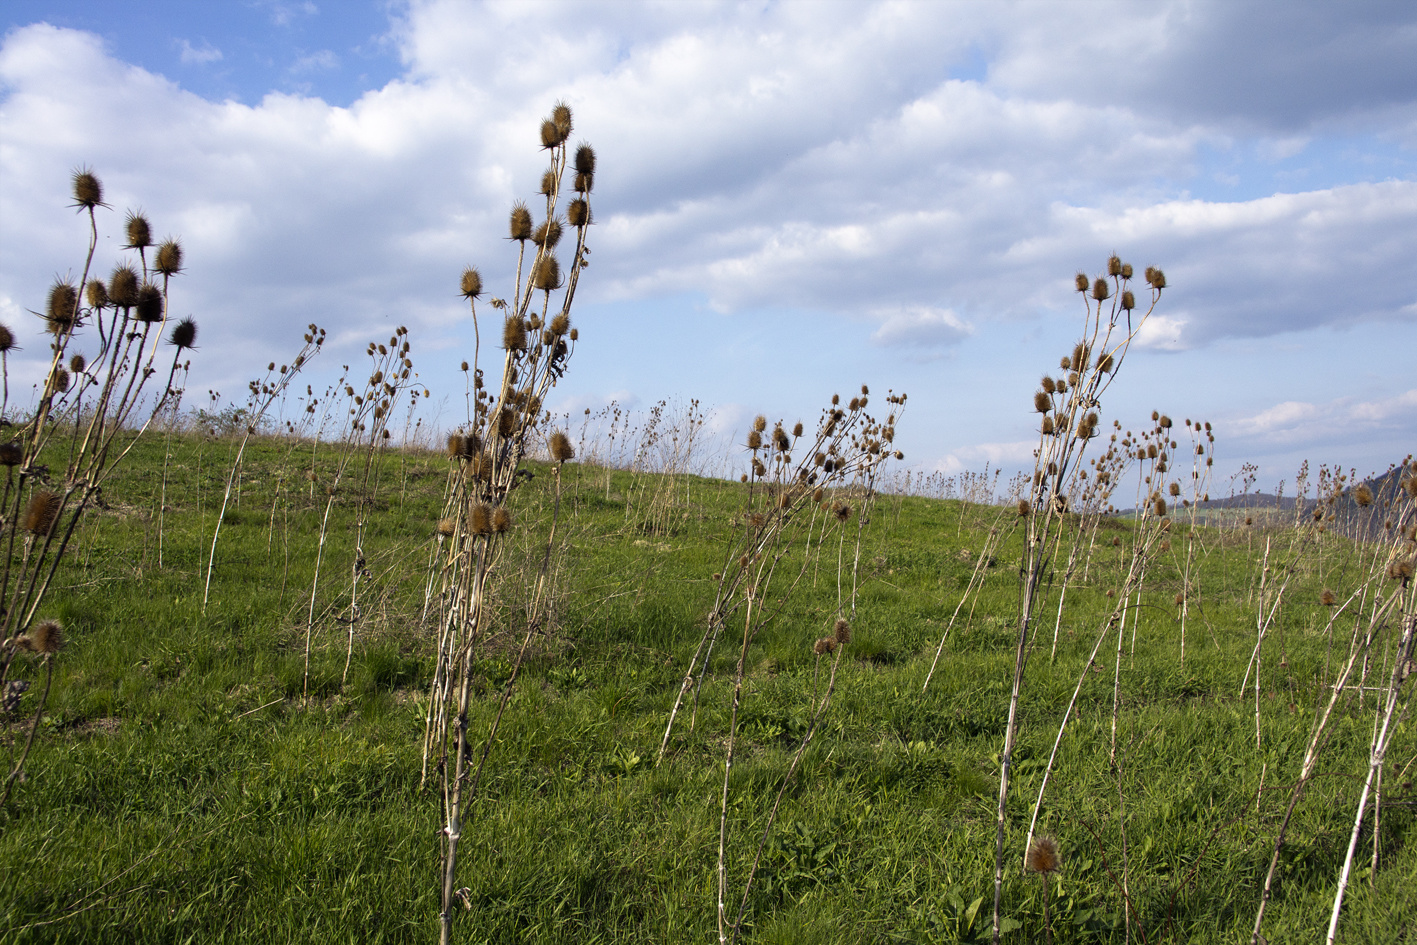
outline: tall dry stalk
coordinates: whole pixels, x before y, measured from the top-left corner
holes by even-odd
[[[1156,306],[1167,283],[1163,272],[1151,267],[1146,272],[1151,304],[1140,310],[1132,288],[1133,268],[1114,255],[1108,261],[1106,275],[1091,279],[1079,272],[1075,285],[1085,304],[1082,338],[1061,361],[1062,378],[1045,377],[1034,397],[1034,409],[1043,416],[1029,498],[1019,500],[1020,515],[1026,516],[1025,545],[1020,566],[1018,634],[1002,756],[997,807],[993,918],[993,942],[1000,941],[1008,799],[1020,702],[1039,591],[1052,562],[1048,551],[1053,532],[1068,510],[1068,501],[1088,442],[1100,432],[1098,408],[1137,334]]]
[[[461,278],[462,295],[469,301],[478,340],[471,361],[475,409],[466,429],[449,438],[449,453],[456,472],[437,532],[441,540],[437,581],[440,588],[438,650],[424,744],[425,758],[436,762],[443,804],[440,880],[440,941],[450,943],[458,894],[457,867],[468,804],[478,796],[484,771],[523,659],[545,611],[554,523],[540,571],[533,581],[526,632],[492,721],[480,739],[469,729],[474,653],[492,629],[489,601],[508,534],[514,526],[510,499],[530,475],[522,463],[542,419],[544,398],[565,373],[579,332],[569,322],[580,273],[588,264],[586,239],[592,220],[589,199],[596,169],[595,151],[584,143],[571,152],[572,115],[569,106],[559,102],[541,126],[541,143],[550,160],[539,189],[545,200],[545,216],[538,226],[526,204],[516,203],[510,214],[509,235],[520,247],[512,298],[489,301],[502,315],[502,371],[494,389],[479,364],[480,342],[476,305],[484,290],[479,271],[468,268]],[[563,432],[550,437],[557,460],[556,509],[560,502],[559,464],[570,457],[570,442]],[[568,229],[573,236],[571,262],[564,274],[555,251]],[[570,171],[575,196],[561,208],[563,180]]]

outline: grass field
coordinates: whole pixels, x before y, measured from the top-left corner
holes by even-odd
[[[270,437],[248,445],[216,550],[209,606],[202,608],[204,574],[235,442],[190,434],[144,438],[86,519],[45,606],[69,638],[24,779],[0,817],[0,937],[5,942],[414,942],[437,936],[440,803],[435,778],[420,788],[425,713],[437,631],[424,597],[450,463],[438,453],[385,452],[371,480],[337,494],[316,601],[308,691],[304,667],[307,615],[332,448]],[[1367,580],[1373,550],[1285,525],[1197,531],[1184,665],[1176,603],[1187,544],[1180,519],[1146,576],[1138,607],[1086,669],[1121,584],[1134,523],[1103,520],[1057,614],[1061,574],[1050,574],[1023,692],[1008,814],[1007,942],[1247,942],[1276,839],[1315,726],[1355,634],[1352,618],[1331,629],[1323,589],[1344,595]],[[534,636],[463,835],[457,939],[471,943],[714,941],[720,800],[736,643],[715,650],[693,718],[680,717],[662,764],[655,757],[686,668],[703,631],[746,486],[727,481],[565,466],[551,622]],[[1020,543],[1015,509],[906,496],[879,496],[863,532],[856,611],[829,707],[787,790],[749,897],[744,939],[759,943],[988,941],[998,770],[1017,640]],[[730,787],[728,872],[739,890],[825,678],[813,645],[837,616],[840,547],[849,596],[851,542],[828,528],[825,543],[750,651]],[[1263,932],[1269,942],[1316,941],[1326,930],[1395,650],[1388,635],[1338,701],[1314,775],[1289,824]],[[1367,815],[1341,917],[1341,942],[1417,942],[1417,845],[1413,845],[1417,734],[1405,708],[1382,770],[1379,829]],[[478,648],[469,729],[485,731],[511,669],[551,514],[550,471],[534,464],[493,594],[496,632]],[[1039,830],[1057,840],[1062,867],[1047,877],[1021,869],[1029,819],[1059,724],[1080,677],[1085,678],[1039,814]],[[1265,644],[1259,687],[1242,688],[1261,610],[1274,604],[1275,576],[1292,573]],[[992,528],[1002,537],[979,587],[954,620],[928,691],[921,687]],[[357,608],[352,607],[355,511],[368,509]],[[1383,595],[1412,594],[1393,581],[1373,585]],[[165,465],[167,508],[156,516]]]

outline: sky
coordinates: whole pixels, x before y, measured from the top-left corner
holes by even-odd
[[[202,407],[213,389],[235,404],[268,361],[290,360],[311,321],[329,330],[330,343],[308,371],[316,391],[399,325],[408,325],[429,428],[452,428],[465,409],[459,363],[471,353],[473,318],[457,290],[463,266],[478,265],[492,295],[510,295],[516,260],[504,230],[512,202],[534,196],[544,165],[538,124],[558,99],[574,109],[576,134],[598,151],[591,266],[583,273],[573,316],[582,340],[548,407],[575,416],[613,402],[642,412],[664,399],[675,414],[697,399],[724,442],[740,442],[754,414],[811,424],[834,392],[909,393],[895,441],[916,473],[1028,469],[1038,437],[1031,393],[1083,329],[1075,273],[1099,274],[1110,255],[1167,272],[1168,288],[1102,404],[1103,417],[1140,430],[1154,410],[1215,425],[1216,490],[1250,462],[1262,489],[1293,481],[1301,461],[1379,473],[1417,447],[1417,8],[1409,2],[740,2],[575,2],[7,0],[0,11],[0,313],[24,349],[10,360],[12,398],[39,378],[44,300],[53,279],[82,269],[87,224],[71,209],[70,175],[91,166],[106,186],[97,271],[119,260],[124,210],[142,208],[158,234],[180,237],[188,269],[174,282],[172,308],[201,326],[186,403]]]

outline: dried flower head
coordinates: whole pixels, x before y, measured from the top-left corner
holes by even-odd
[[[11,468],[21,463],[24,458],[24,450],[21,443],[12,441],[0,444],[0,464]]]
[[[1353,498],[1357,505],[1365,508],[1371,505],[1374,499],[1371,489],[1365,482],[1354,488],[1353,493]]]
[[[1100,302],[1105,300],[1110,297],[1111,292],[1110,287],[1105,279],[1100,277],[1094,281],[1092,288],[1092,295],[1093,299]]]
[[[1035,392],[1033,400],[1034,408],[1036,412],[1047,414],[1052,408],[1052,402],[1048,395],[1045,391],[1040,390]]]
[[[86,167],[82,167],[72,172],[72,189],[75,205],[83,209],[91,209],[103,205],[101,183],[92,170]]]
[[[130,210],[127,214],[125,224],[128,242],[124,248],[137,249],[142,249],[152,245],[150,224],[142,211],[134,211]]]
[[[161,290],[151,283],[144,282],[139,290],[137,305],[134,308],[134,316],[137,321],[144,323],[153,323],[161,321],[164,316],[164,302]]]
[[[838,618],[835,623],[834,628],[834,637],[837,643],[842,645],[847,644],[851,641],[851,630],[849,622],[844,618]]]
[[[59,516],[62,506],[62,498],[58,493],[47,490],[39,490],[33,493],[27,505],[22,527],[33,535],[40,536],[46,535],[51,531]]]
[[[1331,607],[1335,605],[1336,601],[1336,596],[1331,589],[1325,588],[1322,592],[1320,598],[1321,605],[1327,607]]]
[[[555,462],[562,463],[569,461],[574,457],[574,451],[568,436],[562,431],[557,430],[552,433],[548,441],[550,455]]]
[[[500,506],[495,509],[492,519],[492,527],[494,532],[498,534],[504,534],[509,530],[512,524],[512,518],[510,513],[504,506]]]
[[[1090,281],[1088,276],[1082,272],[1078,272],[1075,278],[1076,290],[1082,293],[1086,293],[1090,287]]]
[[[141,284],[137,273],[131,265],[123,264],[115,268],[110,277],[108,287],[108,294],[115,307],[130,308],[138,304],[140,286]]]
[[[1061,864],[1059,850],[1055,840],[1045,836],[1038,836],[1030,843],[1025,855],[1025,867],[1030,872],[1039,873],[1045,876],[1057,871]]]
[[[570,203],[567,208],[567,220],[570,225],[578,228],[590,225],[591,221],[591,213],[589,203],[583,198],[577,198]]]
[[[533,231],[533,221],[530,211],[524,203],[519,201],[511,208],[509,223],[509,238],[518,241],[525,241],[531,238]]]
[[[29,639],[29,645],[34,651],[46,655],[53,655],[63,648],[65,642],[63,628],[60,622],[54,619],[45,619],[33,626],[27,635]]]
[[[504,321],[503,342],[503,349],[510,351],[518,351],[525,350],[527,343],[527,335],[524,321],[518,316],[507,316]]]
[[[559,242],[563,231],[562,223],[554,217],[543,222],[536,230],[532,237],[532,241],[537,245],[551,251]]]
[[[1116,363],[1112,354],[1108,353],[1102,356],[1098,362],[1098,370],[1102,373],[1110,373],[1114,368]]]
[[[532,283],[535,288],[549,293],[560,288],[562,284],[559,262],[554,256],[546,255],[537,262],[532,272]]]
[[[67,333],[75,327],[78,321],[78,291],[74,285],[62,281],[56,283],[51,287],[45,314],[47,330],[56,336]]]
[[[170,343],[181,349],[189,349],[194,347],[197,334],[197,326],[194,320],[190,317],[182,319],[174,328],[170,336]]]
[[[1027,499],[1019,499],[1017,503],[1017,513],[1020,518],[1027,517],[1031,511],[1031,505]]]
[[[446,538],[451,537],[455,534],[456,528],[456,522],[451,518],[444,518],[439,520],[436,526],[436,535],[440,538]]]
[[[755,429],[749,432],[747,440],[747,445],[750,450],[756,451],[762,447],[762,435]]]
[[[473,535],[486,535],[492,531],[492,510],[486,503],[478,502],[472,506],[469,515],[468,528]]]
[[[466,267],[462,274],[460,281],[460,294],[469,301],[479,298],[483,290],[483,282],[479,271],[473,267]]]
[[[838,642],[832,637],[824,637],[819,639],[814,644],[813,651],[817,656],[828,655],[834,652]]]
[[[154,269],[165,276],[171,277],[182,271],[183,251],[179,242],[173,238],[169,237],[160,244],[155,259]]]

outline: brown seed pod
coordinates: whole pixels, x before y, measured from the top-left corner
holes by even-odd
[[[183,251],[177,240],[169,237],[160,244],[155,258],[154,269],[165,276],[171,277],[182,271]]]
[[[1118,256],[1114,254],[1108,259],[1108,275],[1112,277],[1120,276],[1122,269],[1122,262]]]
[[[550,329],[553,334],[559,336],[565,335],[568,331],[570,327],[569,315],[563,311],[555,316],[550,323]]]
[[[1320,599],[1321,606],[1332,607],[1336,602],[1336,597],[1333,591],[1327,588],[1325,588],[1322,593]]]
[[[18,465],[24,460],[24,450],[22,444],[18,442],[7,442],[0,445],[0,465],[11,467]]]
[[[542,122],[540,129],[540,137],[543,149],[550,149],[558,146],[564,140],[560,135],[555,123],[551,119],[547,119]]]
[[[1126,290],[1122,293],[1120,305],[1123,310],[1130,311],[1135,308],[1135,298],[1134,293],[1130,290]]]
[[[504,439],[511,437],[516,427],[517,417],[515,409],[509,406],[504,406],[498,414],[497,423],[498,434]]]
[[[1354,500],[1358,506],[1366,508],[1372,504],[1373,500],[1373,493],[1368,485],[1365,483],[1355,487],[1352,494]]]
[[[137,273],[131,265],[124,264],[115,268],[110,277],[108,287],[108,295],[113,305],[124,308],[131,308],[137,305],[139,299],[140,281]]]
[[[1093,299],[1100,302],[1109,298],[1111,293],[1109,285],[1105,279],[1100,277],[1094,281],[1092,288],[1092,295]]]
[[[813,651],[817,656],[829,655],[835,651],[837,644],[836,640],[832,637],[823,637],[814,642]]]
[[[589,203],[583,198],[577,198],[568,205],[567,212],[567,220],[570,225],[578,228],[588,226],[591,221],[591,213]]]
[[[1043,418],[1041,428],[1041,434],[1045,436],[1052,435],[1055,431],[1053,420],[1051,416],[1045,415]]]
[[[578,173],[575,175],[574,186],[575,191],[582,194],[588,194],[593,191],[593,174]]]
[[[1049,837],[1043,836],[1037,836],[1030,844],[1025,855],[1025,867],[1030,872],[1039,873],[1046,876],[1058,870],[1061,864],[1060,855],[1056,841]]]
[[[45,314],[47,330],[56,336],[64,334],[72,330],[78,322],[78,292],[74,286],[66,282],[56,282],[51,288]]]
[[[56,491],[40,490],[33,493],[27,505],[22,527],[33,535],[42,536],[49,533],[58,519],[63,503],[62,497]]]
[[[197,326],[194,320],[189,317],[183,319],[174,327],[169,342],[180,349],[189,349],[194,347],[197,334]]]
[[[476,502],[472,507],[469,514],[468,529],[473,535],[483,535],[490,534],[492,530],[492,511],[486,503]]]
[[[533,221],[530,211],[524,203],[519,201],[511,208],[509,223],[509,238],[518,241],[525,241],[531,238],[533,231]]]
[[[1056,384],[1053,378],[1048,375],[1044,375],[1041,381],[1041,385],[1045,394],[1053,394],[1056,390]]]
[[[55,392],[61,394],[67,392],[70,386],[71,380],[71,376],[68,370],[61,366],[57,366],[54,370],[52,377],[52,385]]]
[[[568,436],[564,432],[557,430],[552,433],[548,441],[550,455],[555,462],[562,463],[569,461],[574,457],[574,451]]]
[[[101,280],[93,279],[88,282],[86,292],[88,304],[92,308],[100,310],[109,306],[110,302],[107,288]]]
[[[52,655],[62,649],[65,643],[63,628],[60,622],[54,619],[46,619],[36,624],[27,634],[30,645],[34,651],[46,655]]]
[[[541,258],[535,266],[532,275],[532,283],[535,288],[549,293],[560,288],[562,284],[561,274],[558,260],[553,256],[548,255]]]
[[[103,205],[101,183],[92,170],[86,167],[81,167],[73,172],[71,180],[75,205],[81,208],[91,210],[96,207]]]
[[[559,101],[553,106],[551,120],[555,125],[561,141],[565,141],[570,135],[573,129],[572,112],[568,104],[563,101]]]
[[[563,229],[561,222],[557,219],[553,218],[545,221],[537,228],[532,238],[535,244],[547,250],[553,249],[558,243],[561,237]]]
[[[135,249],[142,249],[152,245],[151,230],[148,220],[142,212],[129,210],[127,214],[125,223],[128,242],[124,248]]]
[[[1088,276],[1082,272],[1078,272],[1075,277],[1076,291],[1086,293],[1090,287],[1090,281]]]
[[[1103,355],[1099,360],[1097,365],[1098,369],[1101,373],[1110,373],[1114,368],[1116,364],[1115,360],[1112,354],[1108,353]]]
[[[76,353],[70,357],[69,367],[70,371],[75,374],[82,374],[87,365],[86,358],[80,353]]]
[[[444,538],[452,537],[455,533],[456,529],[456,522],[451,518],[441,518],[437,524],[436,529],[437,537]]]
[[[460,281],[460,292],[463,297],[470,301],[480,297],[483,290],[483,282],[479,271],[473,267],[466,267],[462,274]]]
[[[512,518],[509,511],[504,507],[498,506],[493,514],[492,523],[493,531],[498,534],[504,534],[509,530],[512,524]]]
[[[1052,410],[1052,402],[1048,395],[1045,391],[1036,391],[1034,395],[1033,402],[1035,411],[1040,413],[1047,414]]]
[[[549,196],[555,193],[558,181],[555,172],[549,169],[543,173],[538,189],[538,193]]]
[[[527,339],[525,324],[521,318],[514,316],[509,316],[504,320],[503,343],[503,349],[510,351],[521,351],[526,349]]]
[[[834,638],[838,644],[848,644],[851,640],[851,629],[849,623],[843,618],[838,618],[834,626]]]
[[[1164,498],[1157,496],[1154,501],[1154,511],[1157,516],[1161,517],[1166,515],[1167,507]]]
[[[748,435],[747,442],[748,449],[756,451],[762,447],[762,435],[756,430],[751,430]]]
[[[465,457],[466,451],[467,438],[460,433],[455,432],[448,435],[446,443],[446,451],[450,459],[457,459]]]
[[[592,146],[582,143],[576,150],[574,158],[575,171],[579,174],[594,175],[596,168],[596,155]]]
[[[765,416],[760,414],[755,417],[753,424],[753,430],[761,433],[766,430],[767,420]]]

